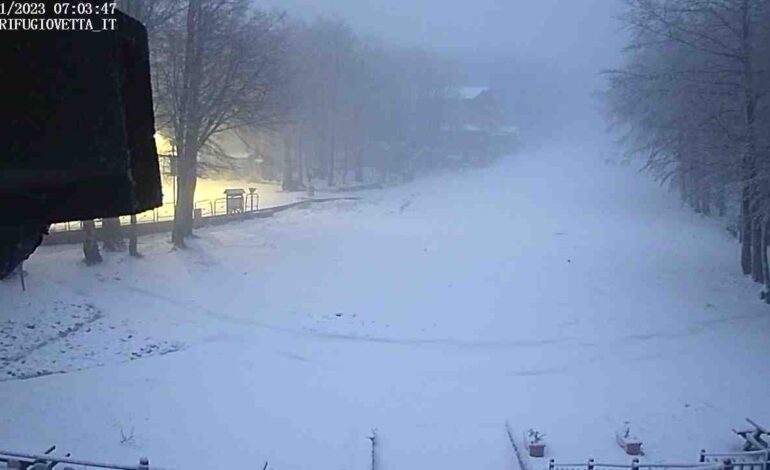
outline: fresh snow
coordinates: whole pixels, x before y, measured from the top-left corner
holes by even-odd
[[[419,469],[518,468],[504,427],[507,420],[519,434],[532,427],[546,434],[546,458],[532,463],[533,470],[544,467],[548,459],[630,462],[615,442],[615,431],[627,420],[644,443],[646,461],[694,462],[701,447],[713,451],[738,450],[739,441],[730,430],[748,416],[770,426],[770,311],[758,298],[758,287],[739,274],[736,246],[720,220],[700,217],[680,207],[675,196],[597,146],[576,139],[547,150],[524,151],[487,168],[443,173],[393,188],[360,193],[362,200],[318,204],[262,219],[202,229],[188,251],[172,251],[165,235],[141,239],[142,260],[107,253],[102,266],[84,267],[80,246],[44,247],[27,262],[27,292],[15,282],[0,283],[0,448],[37,453],[52,444],[78,458],[134,463],[144,454],[156,465],[188,469],[260,468],[268,460],[272,469],[369,469],[371,429],[378,429],[378,469]]]

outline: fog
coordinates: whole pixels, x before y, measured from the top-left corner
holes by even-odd
[[[272,2],[268,0],[264,4],[281,8],[310,19],[317,16],[334,15],[347,19],[356,29],[402,45],[427,47],[446,52],[480,53],[522,56],[534,59],[577,64],[591,61],[606,65],[618,52],[615,32],[620,28],[613,15],[619,14],[621,2],[614,0],[585,0],[575,1],[553,0],[482,0],[471,2],[448,2],[437,0],[398,1],[374,0],[363,2],[352,0],[331,0],[320,2],[312,0],[284,0]]]
[[[176,469],[469,470],[770,470],[770,360],[770,5],[770,0],[122,0],[116,3],[0,1],[0,422],[0,470]]]
[[[625,38],[619,17],[623,3],[618,0],[486,0],[457,2],[437,0],[372,0],[368,1],[346,0],[266,0],[263,4],[285,9],[293,14],[309,19],[321,16],[333,16],[346,19],[360,33],[374,35],[399,45],[429,48],[461,62],[469,84],[503,86],[510,91],[512,112],[517,113],[522,125],[540,134],[553,125],[569,125],[577,120],[592,119],[592,125],[598,125],[595,100],[591,95],[603,88],[605,80],[599,72],[619,65],[622,57],[620,45]]]

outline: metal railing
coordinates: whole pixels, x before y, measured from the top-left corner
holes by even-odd
[[[558,463],[550,458],[548,468],[550,470],[610,470],[627,469],[634,470],[657,469],[686,469],[709,470],[770,470],[770,448],[761,450],[726,453],[708,453],[702,449],[697,463],[640,463],[638,458],[633,459],[630,464],[598,463],[591,459],[584,463]]]
[[[166,221],[170,221],[174,219],[175,208],[173,203],[166,203],[159,207],[145,212],[137,214],[137,224],[156,223]],[[213,200],[207,199],[194,202],[194,209],[200,209],[202,218],[226,215],[234,211],[228,212],[227,203],[227,198],[218,198]],[[63,232],[78,231],[82,230],[82,221],[70,221],[66,222],[53,224],[48,228],[50,233]],[[245,194],[243,198],[243,209],[237,213],[249,213],[259,211],[259,196],[256,192],[252,194]],[[121,225],[130,225],[130,216],[123,216],[119,218]],[[102,225],[101,218],[95,221],[95,227],[99,229]]]
[[[759,450],[734,452],[730,453],[709,453],[702,449],[700,455],[700,461],[705,463],[716,462],[721,462],[726,470],[770,470],[770,449],[761,449]]]
[[[54,468],[59,464],[75,465],[80,467],[110,469],[113,470],[163,470],[158,467],[151,467],[147,458],[141,458],[138,465],[127,465],[98,462],[69,458],[70,457],[56,457],[50,454],[53,448],[47,453],[43,455],[4,451],[0,450],[0,462],[4,462],[7,469],[26,469],[37,464],[45,465],[45,468]],[[72,467],[64,467],[64,469]]]
[[[721,462],[717,463],[701,462],[697,463],[640,463],[639,458],[634,458],[630,464],[610,463],[596,463],[593,459],[589,459],[587,463],[556,463],[553,458],[549,462],[548,470],[584,470],[627,469],[635,470],[654,469],[687,469],[710,470],[723,470],[723,465]]]

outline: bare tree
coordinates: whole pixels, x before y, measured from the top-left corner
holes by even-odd
[[[445,105],[449,89],[458,84],[451,63],[428,51],[395,47],[370,38],[362,38],[340,19],[320,19],[308,24],[296,23],[291,26],[289,62],[285,96],[291,104],[286,106],[288,119],[293,123],[292,151],[284,160],[284,173],[287,178],[295,173],[293,166],[301,166],[300,177],[323,177],[329,186],[347,182],[350,172],[357,183],[364,180],[366,166],[374,166],[389,174],[408,175],[420,167],[429,168],[434,156],[440,154],[441,132],[446,119]]]
[[[168,117],[177,150],[177,194],[172,240],[177,247],[185,247],[184,239],[192,234],[192,218],[199,152],[215,134],[240,127],[268,123],[276,119],[272,103],[277,71],[283,51],[284,31],[284,17],[283,13],[255,10],[247,0],[187,0],[183,13],[176,16],[158,33],[159,39],[155,69],[161,109]]]
[[[770,282],[767,277],[768,199],[767,181],[769,160],[767,139],[758,129],[768,121],[768,72],[770,8],[765,0],[626,0],[627,9],[623,19],[633,36],[628,49],[629,60],[625,68],[610,72],[611,85],[609,97],[615,121],[626,130],[633,149],[648,154],[648,167],[662,180],[678,181],[683,197],[697,211],[708,215],[714,203],[722,215],[726,212],[726,199],[731,192],[737,194],[739,210],[739,230],[741,245],[741,268],[758,282]]]

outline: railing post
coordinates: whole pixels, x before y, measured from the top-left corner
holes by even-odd
[[[638,458],[634,458],[632,461],[631,468],[633,470],[639,470],[639,460]]]
[[[588,461],[587,470],[594,470],[594,459],[592,458],[591,457]]]
[[[705,463],[705,457],[706,451],[705,449],[701,449],[699,458],[699,462],[701,463]]]
[[[549,464],[548,466],[549,470],[554,470],[555,465],[555,461],[552,457],[550,460],[549,458]]]
[[[141,457],[139,463],[139,470],[149,470],[149,459],[146,457]]]
[[[730,458],[726,458],[723,462],[723,466],[724,470],[732,470],[733,468],[732,460]]]

